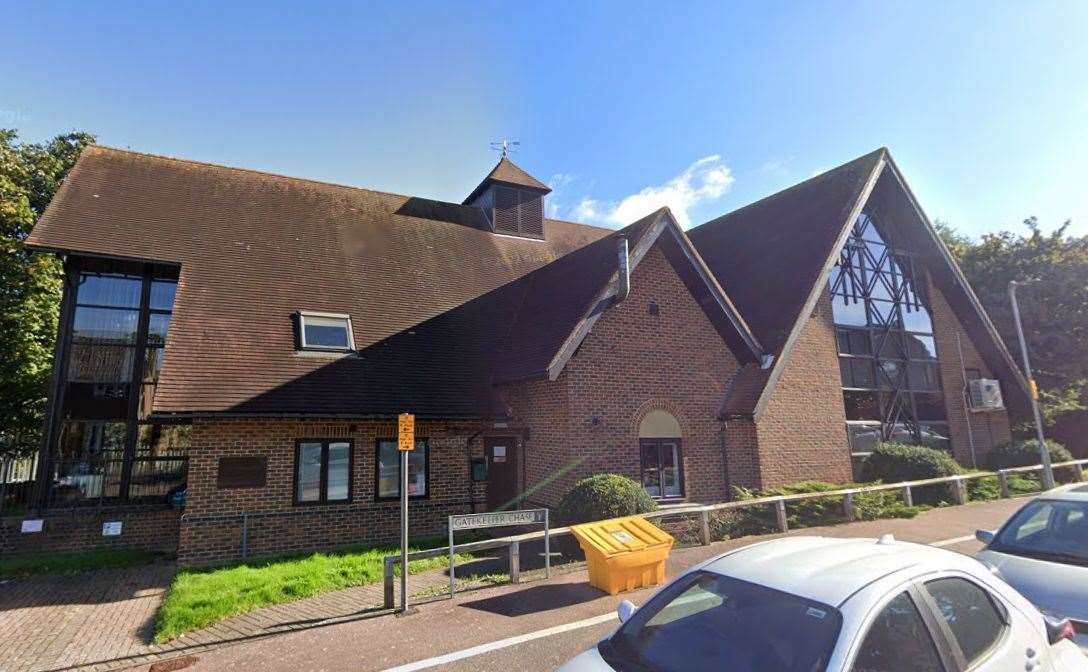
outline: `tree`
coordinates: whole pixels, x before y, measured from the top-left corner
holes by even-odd
[[[26,238],[84,147],[94,142],[94,136],[79,132],[64,133],[43,144],[20,143],[16,130],[0,129],[0,247],[4,253],[0,257],[0,455],[33,453],[39,443],[57,329],[62,280],[60,261],[51,255],[31,254],[25,247]]]
[[[1048,425],[1074,414],[1085,414],[1088,398],[1088,236],[1068,236],[1069,221],[1050,233],[1043,233],[1036,218],[1025,219],[1026,235],[1005,231],[985,235],[977,241],[957,233],[946,224],[937,223],[940,235],[959,262],[965,274],[1008,345],[1015,350],[1018,346],[1008,293],[1008,281],[1036,278],[1040,281],[1018,289],[1024,332],[1031,356],[1033,371],[1040,386],[1043,415]]]

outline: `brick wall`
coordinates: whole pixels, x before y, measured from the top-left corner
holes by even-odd
[[[845,415],[830,295],[825,290],[812,315],[805,317],[806,322],[769,401],[756,422],[759,457],[759,479],[750,486],[766,488],[807,479],[841,482],[852,481],[852,471],[845,427]]]
[[[21,533],[22,523],[26,516],[9,516],[0,518],[0,556],[54,552],[80,552],[101,549],[134,549],[158,552],[173,553],[177,549],[179,512],[173,510],[132,508],[102,511],[86,510],[53,511],[33,517],[44,522],[40,533]],[[122,522],[121,534],[116,536],[102,536],[102,525],[106,522]]]
[[[935,339],[938,352],[940,373],[954,455],[961,464],[972,467],[971,440],[973,436],[975,455],[978,468],[986,468],[986,455],[992,447],[1011,440],[1009,415],[1006,411],[968,412],[963,394],[963,369],[978,369],[984,378],[995,378],[991,370],[985,363],[939,289],[930,282],[929,289],[931,298]],[[962,348],[962,363],[959,357]]]
[[[723,458],[722,423],[717,419],[727,380],[737,366],[736,360],[657,246],[650,250],[632,274],[632,293],[600,318],[556,382],[538,381],[508,386],[504,393],[518,421],[532,428],[526,446],[530,489],[574,464],[578,465],[538,489],[532,499],[554,505],[578,479],[593,473],[615,472],[640,480],[639,424],[646,413],[658,409],[670,412],[680,422],[686,495],[689,500],[720,501],[728,496]],[[650,314],[651,301],[657,306],[657,315]]]
[[[242,541],[242,512],[247,513],[247,544],[250,557],[343,547],[348,545],[394,542],[399,534],[399,501],[376,501],[376,439],[396,437],[395,422],[365,421],[312,422],[287,419],[218,419],[195,421],[192,436],[187,507],[180,526],[179,562],[186,565],[222,562],[239,558]],[[483,456],[482,427],[478,423],[417,421],[416,436],[428,439],[428,497],[410,500],[410,533],[416,538],[444,534],[446,515],[482,510],[487,485],[470,483],[469,458]],[[293,486],[296,439],[352,439],[354,445],[351,502],[320,505],[293,505]],[[219,457],[266,456],[267,462],[266,485],[261,488],[219,489],[216,484]]]

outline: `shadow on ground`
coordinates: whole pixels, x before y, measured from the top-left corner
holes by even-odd
[[[587,582],[580,583],[544,584],[515,592],[465,603],[461,606],[500,615],[513,617],[559,609],[599,599],[605,593],[593,587]]]

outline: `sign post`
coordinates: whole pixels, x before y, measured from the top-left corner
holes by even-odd
[[[544,532],[545,577],[550,579],[549,509],[529,509],[516,511],[454,515],[449,516],[448,523],[450,599],[455,595],[455,569],[454,532],[467,530],[520,525],[543,524]]]
[[[408,572],[408,454],[415,448],[414,415],[407,413],[401,413],[398,419],[398,448],[400,460],[401,540],[401,603],[400,614],[406,614],[408,607],[407,580]]]

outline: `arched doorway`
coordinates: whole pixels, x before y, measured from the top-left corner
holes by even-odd
[[[639,427],[641,474],[642,484],[653,498],[670,499],[682,498],[684,494],[680,425],[674,416],[664,410],[652,410],[643,417]]]

